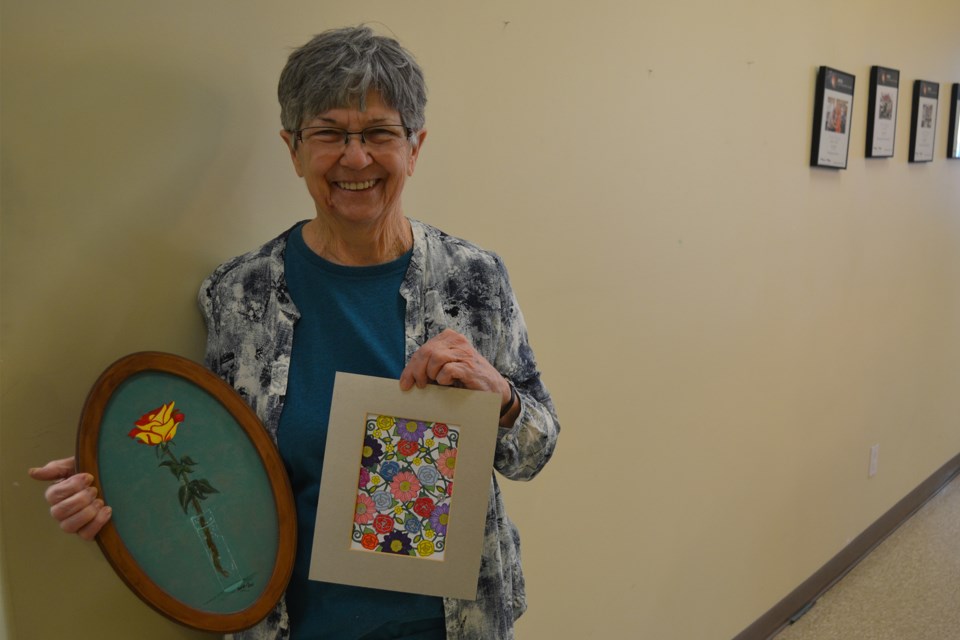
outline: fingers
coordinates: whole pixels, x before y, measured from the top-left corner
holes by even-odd
[[[92,481],[90,474],[77,474],[69,479],[52,485],[47,491],[46,496],[51,505],[50,512],[51,516],[60,523],[61,529],[68,533],[76,533],[86,540],[93,539],[110,517],[113,511],[104,504],[103,500],[97,497],[98,491],[94,486],[85,486],[88,480]],[[80,485],[79,490],[72,492],[68,491]]]
[[[76,473],[75,457],[63,458],[65,459],[51,461],[41,467],[29,469],[28,473],[33,479],[53,482],[45,491],[44,496],[50,507],[50,515],[58,521],[62,530],[68,533],[75,533],[85,540],[92,540],[110,519],[112,512],[97,495],[98,491],[96,487],[92,486],[94,479],[90,473]]]
[[[414,353],[400,377],[400,388],[405,391],[415,386],[422,389],[428,384],[435,383],[446,386],[456,386],[475,390],[500,392],[509,396],[510,386],[497,370],[481,355],[477,352],[466,338],[457,332],[448,329],[428,341]]]
[[[477,387],[468,385],[467,379],[471,377],[471,368],[468,364],[457,361],[452,361],[445,364],[433,375],[437,383],[444,386],[460,386],[474,389]]]
[[[59,488],[59,485],[64,483],[59,483],[48,489],[46,496],[49,503],[51,504],[50,511],[51,516],[62,523],[63,522],[84,509],[93,503],[97,496],[98,492],[96,488],[91,486],[85,487],[73,493],[66,495],[59,499],[59,494],[54,495],[54,489]]]
[[[60,521],[60,526],[63,531],[67,533],[79,533],[83,531],[87,534],[81,537],[89,540],[94,537],[109,517],[109,512],[103,513],[108,510],[101,499],[91,500],[89,504],[70,516]],[[98,524],[97,524],[102,518],[107,518]]]
[[[56,505],[78,494],[80,494],[90,487],[93,482],[93,475],[86,473],[75,474],[64,480],[59,481],[52,484],[48,487],[44,494],[47,501],[50,505]]]
[[[75,458],[73,456],[58,460],[53,460],[47,463],[42,467],[28,469],[28,473],[33,479],[45,481],[52,481],[61,480],[67,478],[75,473]]]
[[[447,329],[432,338],[422,345],[413,355],[401,374],[400,381],[401,389],[405,391],[415,385],[419,388],[423,388],[428,384],[436,382],[438,373],[447,363],[461,359],[469,358],[473,349],[467,340],[461,335],[454,331]]]
[[[88,540],[92,540],[109,520],[112,514],[112,509],[108,506],[103,506],[97,512],[94,518],[76,532],[82,539]],[[99,501],[102,506],[103,502]]]

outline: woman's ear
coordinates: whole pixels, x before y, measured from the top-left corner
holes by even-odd
[[[297,148],[295,145],[295,133],[285,130],[281,130],[280,135],[286,144],[297,175],[302,178],[304,174],[302,168],[301,161],[299,157]]]
[[[416,142],[412,147],[410,156],[408,159],[407,173],[408,177],[413,175],[420,150],[424,142],[427,135],[427,130],[423,129],[415,134],[416,138]]]

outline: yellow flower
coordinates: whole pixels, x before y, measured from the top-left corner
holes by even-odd
[[[393,452],[395,450],[395,446],[392,444],[386,444],[385,447],[385,451],[389,452]]]
[[[417,546],[417,551],[419,556],[424,557],[432,555],[434,551],[434,543],[429,540],[422,540]]]
[[[135,428],[129,432],[128,436],[142,443],[153,446],[168,442],[174,438],[178,426],[184,419],[184,415],[178,411],[174,411],[174,401],[171,402],[145,414],[135,422]]]
[[[422,461],[420,458],[416,458],[413,462],[414,465],[417,466],[421,465]]]
[[[371,479],[371,483],[374,485],[379,485],[381,481],[380,477],[375,475]]]
[[[425,529],[423,532],[424,537],[428,538],[429,539],[433,539],[435,535],[435,532],[431,529]]]
[[[394,418],[389,416],[381,415],[377,417],[376,423],[379,429],[387,430],[395,424]]]
[[[397,505],[394,509],[395,513],[398,515],[402,515],[403,513],[403,509],[401,505]]]
[[[381,439],[383,434],[381,430],[380,429],[375,429],[372,436],[378,439]]]
[[[433,439],[431,438],[430,438],[425,441],[426,446],[432,448],[434,445],[435,444]]]

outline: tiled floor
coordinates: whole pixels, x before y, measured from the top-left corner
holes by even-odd
[[[801,619],[775,636],[777,640],[960,640],[960,479],[955,478],[818,601]]]

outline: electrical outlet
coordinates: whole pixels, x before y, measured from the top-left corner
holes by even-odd
[[[870,447],[870,453],[868,473],[868,477],[872,477],[876,475],[878,468],[879,444],[875,444]]]

